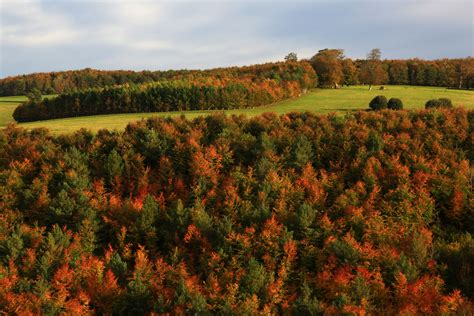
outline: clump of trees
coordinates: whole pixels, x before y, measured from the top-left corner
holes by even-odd
[[[95,134],[85,130],[68,135],[52,135],[45,129],[27,130],[13,126],[0,130],[0,308],[6,314],[303,314],[473,314],[473,242],[470,233],[474,230],[472,176],[471,167],[474,161],[474,112],[457,108],[443,111],[359,111],[343,117],[333,115],[319,116],[312,113],[266,114],[253,118],[217,115],[189,120],[182,118],[155,118],[130,124],[124,131],[102,130]]]
[[[474,58],[430,60],[413,59],[401,60],[382,60],[381,49],[375,48],[368,53],[366,59],[360,59],[354,60],[345,57],[343,49],[323,49],[308,60],[315,70],[320,79],[318,84],[322,87],[332,87],[342,84],[346,85],[363,84],[369,85],[369,89],[374,85],[383,84],[436,86],[449,87],[463,89],[474,89]]]
[[[437,99],[432,99],[426,102],[425,107],[426,109],[439,108],[452,108],[453,106],[451,99],[447,98],[441,98]]]
[[[295,52],[291,52],[285,56],[284,60],[287,62],[297,62],[298,60],[297,54]]]
[[[318,76],[318,81],[320,86],[327,87],[331,87],[336,86],[342,82],[344,78],[344,74],[342,66],[342,60],[344,59],[343,50],[341,49],[322,49],[315,55],[310,59],[310,62]]]
[[[368,84],[371,91],[373,85],[382,84],[386,82],[388,77],[381,60],[381,49],[375,48],[368,53],[366,60],[362,62],[359,74],[359,80],[364,84]]]
[[[462,89],[474,89],[474,57],[467,57],[469,58],[457,59],[425,60],[418,59],[396,60],[382,60],[380,72],[380,84],[409,85],[434,86],[447,87]],[[366,61],[359,60],[355,62],[361,67]]]
[[[41,91],[35,88],[30,91],[32,92],[27,93],[27,95],[28,101],[33,103],[36,102],[40,102],[42,100],[42,96]]]
[[[219,69],[209,73],[191,77],[184,77],[180,80],[162,81],[139,85],[127,85],[85,90],[63,94],[55,98],[40,100],[30,100],[26,103],[18,106],[12,114],[17,123],[47,119],[104,114],[146,112],[178,111],[212,109],[230,109],[256,107],[300,95],[305,90],[315,86],[316,78],[314,71],[310,65],[305,62],[288,61],[284,63],[275,63],[239,68]]]
[[[162,80],[167,80],[186,75],[191,75],[198,72],[189,70],[151,71],[143,71],[139,72],[131,71],[105,71],[88,68],[80,70],[56,72],[36,73],[16,76],[0,79],[0,96],[21,95],[26,95],[35,89],[39,90],[42,94],[58,94],[71,92],[80,90],[125,84],[125,83],[134,84],[138,84]]]
[[[373,110],[382,110],[387,108],[388,104],[387,99],[385,96],[382,95],[374,97],[371,101],[370,100],[369,107]]]
[[[466,296],[473,298],[474,294],[473,270],[474,268],[474,240],[470,232],[457,237],[453,243],[443,244],[438,248],[437,258],[440,263],[446,267],[442,270],[444,274],[444,278],[447,280],[449,288],[461,288]]]
[[[387,106],[387,108],[393,110],[399,110],[403,109],[403,102],[398,98],[392,98],[388,101]]]
[[[403,102],[398,98],[391,98],[388,102],[386,97],[382,95],[374,97],[370,102],[369,106],[371,109],[376,111],[385,109],[398,110],[403,109]],[[447,109],[454,108],[451,99],[447,98],[440,98],[438,99],[433,99],[426,102],[425,107],[426,109],[441,108]]]

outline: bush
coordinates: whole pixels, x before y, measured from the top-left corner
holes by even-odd
[[[427,101],[425,105],[425,109],[438,108],[439,108],[441,103],[440,102],[438,99],[432,99],[428,101]]]
[[[40,102],[42,100],[42,96],[41,91],[36,88],[33,88],[30,92],[26,94],[27,97],[30,102]]]
[[[432,99],[426,102],[425,107],[425,109],[438,108],[452,108],[453,106],[452,102],[450,99],[446,98],[441,98],[439,99]]]
[[[388,102],[388,108],[394,110],[399,110],[403,109],[403,103],[400,99],[396,98],[391,98]]]
[[[374,110],[379,110],[386,109],[387,107],[387,100],[385,96],[377,96],[370,102],[369,107]]]
[[[453,106],[451,99],[447,98],[441,98],[439,99],[438,99],[442,108],[452,108]]]

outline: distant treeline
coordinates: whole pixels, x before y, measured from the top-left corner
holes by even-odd
[[[151,71],[143,71],[139,72],[118,70],[119,71],[104,71],[87,68],[80,70],[43,73],[36,73],[5,78],[0,80],[0,96],[21,95],[25,95],[37,88],[42,94],[60,94],[80,90],[125,84],[126,83],[133,84],[137,84],[174,78],[178,77],[184,74],[188,74],[193,72],[188,70]]]
[[[470,89],[474,88],[474,58],[427,60],[416,59],[400,60],[381,60],[381,49],[374,49],[368,54],[366,59],[353,60],[345,57],[343,49],[323,49],[308,60],[315,70],[318,76],[320,86],[334,86],[342,84],[346,85],[367,84],[371,85],[376,84],[415,85],[428,86],[451,87],[461,89]]]
[[[451,87],[463,89],[470,89],[474,88],[474,58],[466,58],[464,59],[448,59],[429,61],[415,59],[411,60],[391,60],[383,61],[384,68],[386,69],[388,78],[384,83],[405,85],[403,84],[413,85]]]
[[[342,49],[325,49],[320,51],[309,60],[320,78],[319,82],[320,86],[332,86],[336,83],[352,85],[357,84],[400,84],[451,87],[467,89],[474,89],[474,58],[427,60],[418,59],[398,60],[378,60],[380,68],[374,67],[371,58],[355,60],[344,57]],[[188,77],[203,76],[219,73],[241,75],[253,71],[254,66],[244,67],[223,68],[200,71],[196,70],[142,71],[102,71],[88,68],[82,70],[31,74],[5,78],[0,80],[0,96],[25,95],[36,88],[43,94],[61,94],[80,90],[126,84],[137,84],[165,80],[176,80]]]
[[[288,98],[297,96],[307,89],[315,86],[316,82],[315,72],[309,64],[304,62],[287,62],[285,63],[274,63],[238,68],[217,69],[212,71],[182,74],[181,80],[169,80],[139,85],[131,84],[95,89],[90,89],[62,94],[56,98],[33,101],[21,105],[15,110],[13,117],[19,122],[23,122],[57,118],[117,113],[154,112],[214,109],[225,109],[246,108],[264,105]]]

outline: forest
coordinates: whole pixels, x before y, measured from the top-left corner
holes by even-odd
[[[154,118],[132,123],[123,131],[100,130],[97,134],[82,129],[74,134],[51,135],[46,129],[27,130],[12,125],[0,132],[0,309],[7,314],[221,314],[254,315],[258,314],[339,315],[387,314],[420,315],[472,315],[474,311],[474,206],[473,180],[474,144],[474,111],[456,108],[404,111],[353,112],[345,115],[317,115],[312,113],[266,114],[256,117],[214,115],[188,120],[184,118]]]
[[[238,68],[218,69],[208,72],[189,73],[173,80],[161,81],[138,85],[125,85],[85,90],[62,94],[55,98],[42,100],[40,94],[38,99],[19,105],[12,115],[17,122],[24,122],[48,119],[102,114],[125,113],[156,112],[220,109],[233,109],[248,108],[270,104],[286,99],[298,96],[316,85],[316,74],[308,62],[285,62],[283,63],[272,63]]]
[[[174,78],[189,71],[180,71],[144,71],[139,72],[131,71],[107,71],[88,68],[80,70],[75,70],[56,72],[38,73],[9,77],[0,79],[0,96],[21,95],[25,95],[37,88],[43,94],[60,94],[79,90],[103,87],[123,84],[127,83],[132,84],[137,84],[167,79]]]
[[[428,86],[447,87],[459,89],[474,89],[474,57],[451,59],[427,60],[418,59],[396,60],[382,60],[380,49],[374,49],[369,52],[366,59],[353,60],[344,56],[344,51],[341,49],[322,49],[309,60],[319,77],[319,85],[325,87],[337,85],[345,85],[366,84],[371,85],[378,84]]]
[[[320,86],[331,86],[335,83],[349,85],[368,83],[379,84],[414,85],[449,87],[468,89],[474,89],[474,57],[431,60],[425,60],[416,58],[401,60],[381,59],[381,51],[375,54],[369,53],[366,59],[353,59],[345,57],[343,49],[323,49],[310,58],[302,61],[310,62],[318,75]],[[0,79],[0,96],[25,95],[37,88],[42,94],[59,94],[88,89],[101,88],[109,86],[128,84],[138,84],[166,80],[177,80],[191,76],[207,76],[214,73],[235,73],[252,72],[254,67],[239,67],[219,68],[207,70],[180,70],[158,71],[104,71],[87,68],[82,70],[28,74]],[[296,54],[292,53],[287,56],[289,61],[297,61]]]

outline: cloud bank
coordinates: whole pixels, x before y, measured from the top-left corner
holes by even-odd
[[[42,1],[0,0],[0,77],[42,71],[54,71],[85,68],[150,70],[194,68],[206,68],[257,63],[281,59],[290,51],[296,51],[299,57],[309,57],[322,48],[343,48],[350,57],[363,57],[371,48],[380,47],[385,58],[404,58],[417,57],[430,59],[474,55],[474,6],[472,1],[449,0],[443,1],[388,0],[384,1],[221,1],[217,2],[201,1],[78,1],[54,0]]]

